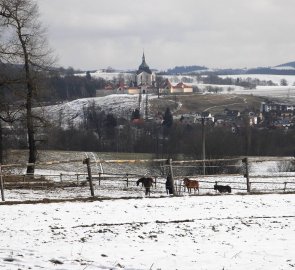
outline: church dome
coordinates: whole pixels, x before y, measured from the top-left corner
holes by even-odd
[[[145,56],[143,52],[142,61],[142,62],[138,69],[137,74],[139,74],[143,72],[145,72],[149,74],[152,74],[152,72],[149,67],[146,63],[145,60]]]

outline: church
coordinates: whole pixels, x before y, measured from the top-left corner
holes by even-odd
[[[146,62],[145,58],[145,54],[143,52],[142,61],[142,62],[139,67],[135,74],[133,76],[132,80],[130,81],[130,85],[128,89],[128,93],[132,94],[136,94],[143,93],[141,94],[149,93],[153,92],[155,90],[155,86],[156,76],[154,72],[152,72]]]

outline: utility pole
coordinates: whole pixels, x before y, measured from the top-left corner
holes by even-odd
[[[206,157],[205,148],[205,118],[203,115],[201,119],[202,119],[202,151],[203,167],[203,175],[207,174],[206,173],[206,166],[205,161]]]
[[[139,112],[141,110],[141,106],[142,96],[142,92],[141,91],[143,90],[140,89],[139,97],[138,104]]]
[[[148,120],[148,96],[146,93],[146,98],[145,111],[145,119]]]

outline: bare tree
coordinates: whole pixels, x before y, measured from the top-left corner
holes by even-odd
[[[32,110],[34,100],[37,96],[38,88],[38,74],[47,68],[53,63],[52,52],[47,45],[46,32],[40,23],[37,2],[33,0],[0,0],[0,29],[1,33],[0,40],[0,61],[3,63],[18,65],[22,66],[22,72],[20,72],[20,77],[25,91],[25,99],[26,121],[29,152],[29,163],[35,163],[37,154],[36,149],[36,143],[34,135],[34,116]],[[27,166],[27,174],[34,174],[34,166]]]

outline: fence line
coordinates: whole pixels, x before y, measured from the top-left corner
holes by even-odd
[[[87,165],[88,173],[70,173],[48,174],[27,174],[19,175],[17,176],[23,176],[23,181],[25,181],[27,176],[30,182],[30,177],[34,176],[47,177],[59,177],[61,183],[67,176],[74,177],[79,184],[79,177],[85,176],[85,182],[90,184],[91,196],[94,196],[94,190],[91,186],[91,182],[98,182],[100,187],[102,181],[105,181],[115,179],[119,182],[125,182],[128,188],[130,182],[131,184],[135,182],[133,178],[142,176],[142,174],[125,172],[127,173],[105,173],[92,174],[90,166],[92,164],[99,164],[103,163],[108,164],[131,164],[160,163],[159,165],[163,168],[167,168],[169,172],[173,175],[174,181],[183,179],[185,177],[196,178],[200,183],[211,184],[218,182],[224,183],[225,181],[216,181],[214,178],[217,178],[231,176],[239,176],[245,178],[245,181],[226,181],[226,184],[234,184],[245,185],[246,188],[232,188],[238,190],[247,190],[247,192],[251,192],[251,186],[256,184],[279,185],[284,185],[284,189],[272,189],[275,190],[284,190],[291,189],[290,186],[295,185],[295,182],[287,181],[282,182],[256,181],[251,181],[251,179],[264,178],[295,178],[295,175],[277,175],[273,176],[261,175],[250,175],[249,166],[251,163],[255,163],[269,161],[284,161],[295,162],[295,157],[242,157],[238,158],[235,158],[199,160],[183,160],[151,159],[129,160],[104,160],[102,159],[93,161],[88,158],[88,165],[85,159],[73,159],[57,161],[58,160],[44,162],[13,164],[0,164],[0,184],[2,201],[4,201],[5,178],[9,177],[12,175],[4,174],[3,169],[18,167],[50,165],[73,163],[81,162]],[[174,174],[173,169],[190,168],[200,168],[204,167],[197,164],[202,164],[206,163],[206,168],[213,168],[240,167],[243,172],[236,174],[212,174],[202,175],[201,173],[197,175],[187,175],[183,176]],[[163,185],[166,183],[161,180],[159,182],[159,178],[166,178],[162,173],[161,175],[153,175],[156,181],[155,185]],[[224,164],[224,162],[240,162],[240,165],[236,164]],[[222,162],[222,165],[208,165],[215,162]],[[208,190],[212,190],[214,188],[205,186],[201,189]],[[213,181],[207,181],[209,177],[214,179]],[[176,187],[183,187],[183,185],[176,184]],[[196,165],[190,165],[188,164],[196,164]]]

